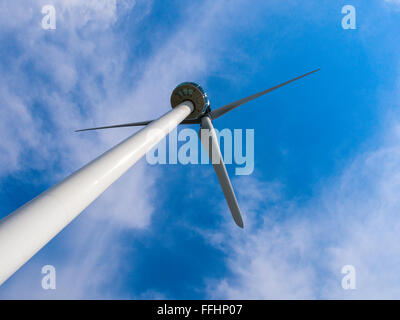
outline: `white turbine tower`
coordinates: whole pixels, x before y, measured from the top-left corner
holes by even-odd
[[[4,282],[64,228],[98,197],[103,192],[162,139],[179,124],[200,124],[201,128],[200,137],[208,153],[216,173],[234,220],[239,227],[243,228],[243,222],[237,200],[225,167],[212,121],[239,106],[256,98],[306,76],[319,70],[318,69],[271,88],[231,103],[211,111],[207,95],[199,85],[189,82],[183,83],[177,86],[172,93],[171,100],[172,110],[156,120],[85,129],[80,131],[146,125],[146,127],[137,132],[80,169],[56,185],[50,188],[0,221],[0,285]]]

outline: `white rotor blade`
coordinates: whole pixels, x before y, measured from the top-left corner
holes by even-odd
[[[82,129],[74,131],[76,132],[79,132],[86,131],[103,129],[116,128],[126,127],[139,126],[145,126],[156,120],[149,120],[147,121],[143,121],[139,122],[129,123],[115,125],[98,127]],[[197,124],[201,122],[197,119],[193,119],[191,120],[185,120],[180,123],[181,124]]]
[[[209,117],[206,116],[201,119],[201,128],[199,134],[199,136],[205,148],[208,153],[213,166],[221,186],[232,215],[235,222],[240,228],[244,228],[242,217],[235,194],[231,183],[223,160],[215,131],[211,121]]]
[[[211,119],[215,119],[236,108],[243,104],[255,99],[265,94],[275,90],[290,83],[300,79],[320,70],[321,69],[317,69],[313,71],[300,76],[280,84],[268,89],[263,91],[247,97],[230,103],[224,106],[218,108],[210,112]]]
[[[155,120],[150,120],[148,121],[144,121],[132,123],[128,123],[115,125],[106,126],[90,128],[83,129],[77,130],[74,132],[79,132],[86,131],[103,129],[116,128],[124,127],[139,126],[143,126],[147,125],[153,121]]]

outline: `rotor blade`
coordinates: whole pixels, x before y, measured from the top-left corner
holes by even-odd
[[[74,132],[79,132],[86,131],[103,129],[116,128],[125,127],[138,126],[142,126],[147,125],[153,121],[155,120],[148,120],[150,121],[145,121],[130,123],[116,125],[108,126],[97,127],[84,129],[77,130]],[[193,119],[191,120],[185,120],[180,124],[199,124],[201,120],[197,119]]]
[[[290,83],[300,79],[320,70],[321,69],[317,69],[315,70],[310,72],[290,80],[263,91],[247,97],[239,100],[235,101],[211,111],[210,115],[213,120],[238,107],[243,104],[255,99],[265,94],[275,90]]]
[[[74,131],[76,132],[86,131],[93,130],[105,129],[112,128],[126,127],[137,126],[141,126],[146,125],[152,122],[153,120],[149,121],[145,121],[130,123],[114,125],[110,126],[106,126],[90,128],[82,129]]]
[[[212,163],[223,191],[225,197],[231,212],[233,218],[236,224],[241,228],[243,228],[243,222],[241,214],[235,194],[224,164],[219,146],[217,137],[210,118],[206,116],[201,119],[201,128],[199,134],[199,136],[207,152]]]

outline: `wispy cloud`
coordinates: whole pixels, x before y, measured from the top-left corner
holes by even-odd
[[[314,198],[306,203],[286,199],[277,188],[255,179],[242,180],[237,183],[241,203],[246,216],[247,229],[243,232],[237,232],[232,228],[223,227],[220,233],[207,235],[211,242],[225,253],[231,275],[220,279],[215,279],[208,282],[209,296],[213,298],[246,299],[284,299],[335,298],[344,299],[353,298],[372,299],[398,298],[400,291],[400,279],[398,272],[400,253],[398,238],[400,227],[400,218],[398,214],[400,207],[399,195],[400,189],[400,139],[396,126],[387,132],[386,141],[381,147],[363,152],[338,176],[327,181],[323,190],[317,191]],[[350,264],[356,268],[357,290],[344,290],[341,286],[342,277],[341,270],[343,266]]]
[[[9,3],[0,18],[2,25],[0,40],[4,43],[9,40],[9,32],[13,31],[18,36],[12,37],[14,53],[1,63],[3,78],[0,87],[2,93],[1,128],[9,139],[0,141],[2,152],[0,175],[6,176],[21,169],[44,169],[44,164],[53,184],[127,136],[127,130],[111,130],[104,134],[73,134],[73,130],[95,124],[113,123],[153,118],[170,109],[168,103],[171,90],[180,81],[204,77],[208,64],[215,58],[202,43],[203,32],[213,26],[213,15],[220,13],[223,7],[206,3],[196,9],[204,18],[197,21],[179,21],[180,27],[160,43],[160,47],[145,58],[128,57],[129,48],[123,34],[119,34],[115,28],[118,18],[139,6],[143,12],[137,16],[142,20],[150,12],[151,5],[142,6],[138,1],[121,2],[117,1],[76,1],[53,1],[57,11],[57,30],[45,31],[40,28],[41,5],[49,3],[43,1],[15,2]],[[132,250],[132,245],[126,245],[121,239],[124,230],[136,230],[148,228],[154,208],[152,193],[158,172],[153,168],[149,169],[143,161],[138,164],[101,196],[84,214],[45,249],[46,255],[39,254],[0,290],[1,298],[99,298],[164,296],[158,292],[139,293],[118,291],[123,285],[120,281],[119,269],[125,266],[124,258],[126,250]],[[41,266],[50,263],[56,266],[59,284],[56,292],[45,292],[40,288]],[[114,294],[104,289],[107,284],[116,284]],[[7,12],[15,13],[11,19]],[[12,122],[12,130],[7,129]],[[66,254],[59,255],[60,250]]]

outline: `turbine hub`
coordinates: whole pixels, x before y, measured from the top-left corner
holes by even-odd
[[[201,86],[195,83],[191,82],[183,82],[176,87],[173,91],[171,95],[171,104],[172,108],[176,107],[183,102],[188,100],[192,102],[194,106],[194,110],[186,119],[194,119],[199,118],[200,115],[204,114],[205,110],[209,107],[210,103],[206,93]]]

